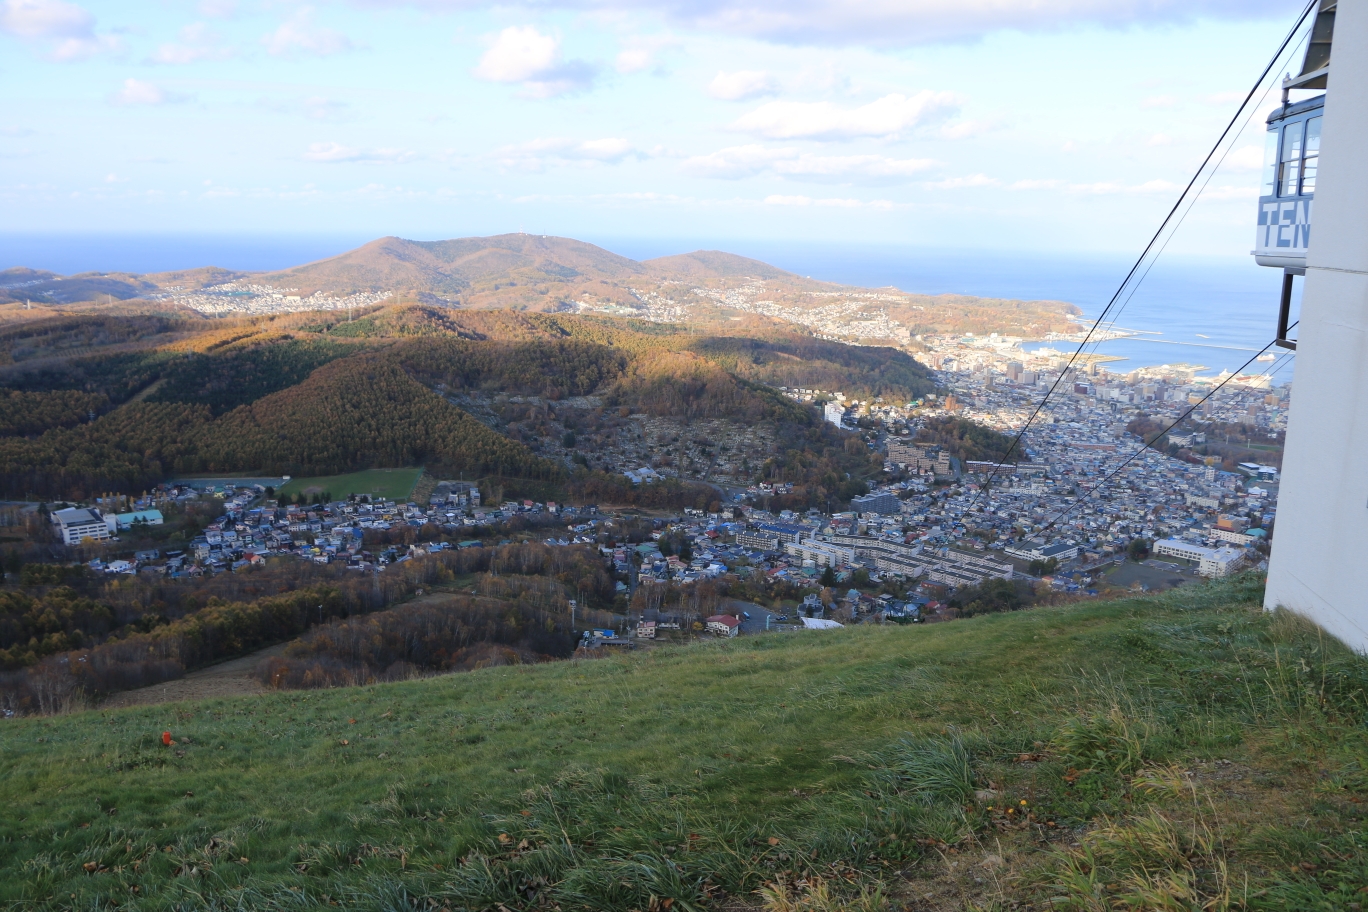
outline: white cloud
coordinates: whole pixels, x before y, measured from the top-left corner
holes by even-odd
[[[1247,145],[1231,151],[1222,163],[1221,167],[1237,171],[1259,171],[1263,168],[1264,152],[1263,147],[1252,145]]]
[[[960,140],[972,138],[998,128],[999,124],[995,121],[980,121],[970,120],[943,126],[937,131],[937,135],[942,138],[952,140]]]
[[[1206,97],[1206,101],[1211,104],[1219,106],[1241,103],[1249,93],[1246,91],[1228,91],[1213,94]]]
[[[707,155],[691,157],[683,163],[684,170],[694,176],[722,179],[740,179],[768,172],[786,178],[811,182],[850,183],[889,183],[902,182],[938,164],[932,159],[897,159],[876,155],[825,156],[801,152],[791,148],[771,148],[757,143],[721,149]]]
[[[996,0],[736,0],[706,5],[691,17],[702,24],[789,43],[905,45],[971,39],[1002,30],[1049,30],[1088,23],[1116,26],[1162,22],[1190,22],[1203,17],[1254,19],[1261,16],[1285,14],[1286,5],[1275,0],[1035,0],[1031,2],[1007,2]],[[693,5],[677,0],[676,8],[686,16]]]
[[[473,71],[476,78],[493,82],[523,85],[525,92],[532,97],[545,98],[589,88],[595,75],[595,67],[583,61],[564,61],[558,37],[541,34],[534,26],[506,28],[492,38],[487,50]]]
[[[63,0],[6,0],[0,7],[0,31],[23,39],[43,39],[70,38],[87,39],[93,37],[95,20],[91,14],[81,7]]]
[[[943,189],[950,190],[1000,186],[1000,181],[980,173],[961,177],[954,177],[932,182],[927,182],[925,186],[932,189]]]
[[[612,137],[588,140],[575,140],[567,138],[551,137],[535,139],[525,143],[503,147],[495,151],[492,156],[502,167],[533,171],[539,171],[554,163],[575,163],[587,166],[602,164],[617,164],[629,158],[643,159],[650,156],[624,139]]]
[[[302,100],[302,109],[305,116],[312,120],[334,122],[347,119],[348,115],[349,103],[321,96],[311,96]]]
[[[94,17],[82,7],[62,0],[0,0],[0,32],[28,41],[52,41],[50,59],[61,62],[83,60],[104,52],[117,53],[125,49],[122,40],[114,35],[96,35]]]
[[[208,18],[231,18],[236,14],[238,6],[236,0],[202,0],[198,5],[199,13]]]
[[[1010,189],[1031,191],[1036,190],[1059,190],[1073,194],[1090,195],[1141,195],[1174,193],[1180,189],[1178,185],[1171,182],[1157,179],[1136,185],[1128,185],[1114,182],[1072,183],[1055,179],[1043,180],[1019,180],[1009,185]]]
[[[411,161],[417,157],[414,152],[391,148],[364,150],[342,145],[336,142],[312,143],[303,155],[303,160],[319,163],[344,163],[393,164]]]
[[[100,35],[90,38],[67,38],[57,43],[53,48],[50,57],[57,62],[69,62],[85,60],[102,53],[121,54],[126,50],[125,45],[121,38],[111,35]]]
[[[1162,133],[1156,133],[1146,141],[1146,145],[1152,147],[1172,145],[1173,141],[1169,135]]]
[[[1115,27],[1196,22],[1203,19],[1236,20],[1278,19],[1287,15],[1287,0],[700,0],[543,0],[523,7],[588,11],[604,19],[643,11],[695,30],[762,39],[785,44],[834,46],[859,45],[894,47],[970,41],[1001,31],[1036,32],[1091,25]],[[370,4],[388,3],[427,7],[474,7],[474,0],[368,0]]]
[[[875,155],[823,156],[805,153],[794,159],[777,161],[774,167],[775,173],[791,178],[814,181],[836,181],[885,182],[905,179],[936,166],[937,162],[930,159],[896,159]]]
[[[650,69],[657,64],[657,57],[662,51],[679,45],[679,41],[671,36],[652,35],[654,36],[635,36],[628,39],[623,50],[616,56],[615,67],[619,73],[630,74]]]
[[[1257,199],[1260,191],[1256,186],[1240,186],[1222,185],[1220,186],[1207,186],[1201,193],[1201,198],[1209,200],[1248,200]]]
[[[269,53],[275,56],[309,55],[316,56],[328,56],[353,50],[357,47],[347,36],[338,31],[317,25],[312,7],[306,6],[301,8],[290,18],[285,21],[273,32],[262,37],[261,41]]]
[[[856,108],[844,108],[830,102],[770,102],[738,118],[732,125],[733,129],[775,139],[804,139],[827,140],[896,136],[920,125],[951,115],[957,110],[958,100],[954,93],[925,90],[910,97],[894,93]]]
[[[805,207],[810,206],[844,208],[867,208],[890,209],[895,205],[889,200],[878,200],[866,201],[857,199],[839,198],[815,198],[799,195],[770,195],[763,200],[764,204],[776,206],[790,206]]]
[[[232,50],[223,46],[220,36],[204,23],[194,23],[181,29],[176,43],[165,43],[159,46],[148,60],[153,63],[176,65],[183,65],[211,59],[216,60],[227,59],[233,55]]]
[[[131,78],[124,80],[122,88],[108,96],[109,103],[118,106],[154,106],[189,101],[189,96],[169,91],[153,83]]]
[[[696,176],[723,179],[737,179],[753,176],[769,170],[779,160],[797,157],[796,150],[773,149],[757,144],[724,148],[707,155],[690,157],[683,164],[684,170]]]
[[[1166,109],[1176,107],[1177,101],[1173,96],[1165,95],[1147,97],[1140,102],[1141,109]]]
[[[352,119],[349,102],[321,96],[310,96],[302,98],[261,97],[256,103],[263,108],[282,114],[301,116],[314,121],[338,123]]]
[[[743,70],[730,73],[718,72],[708,85],[707,92],[713,98],[732,101],[747,100],[776,93],[777,88],[774,79],[768,72]]]

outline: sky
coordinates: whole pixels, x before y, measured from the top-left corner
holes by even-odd
[[[586,238],[706,238],[1061,252],[1133,250],[1144,244],[1298,14],[1301,0],[547,0],[497,6],[468,0],[0,0],[0,233],[387,234],[426,239],[518,231]],[[1277,92],[1256,111],[1172,243],[1175,253],[1248,256],[1263,146],[1262,118]]]

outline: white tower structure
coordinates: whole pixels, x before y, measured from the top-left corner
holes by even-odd
[[[1326,92],[1313,232],[1307,249],[1295,371],[1275,534],[1265,599],[1266,608],[1282,606],[1304,614],[1357,650],[1368,650],[1368,0],[1328,0],[1321,9],[1333,11],[1333,59]]]

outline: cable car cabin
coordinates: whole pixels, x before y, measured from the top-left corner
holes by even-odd
[[[1304,271],[1312,221],[1312,211],[1325,95],[1320,95],[1276,110],[1269,118],[1262,187],[1259,200],[1257,239],[1254,254],[1259,265]]]
[[[1320,0],[1307,40],[1307,48],[1300,75],[1282,80],[1282,106],[1268,117],[1263,180],[1259,201],[1255,255],[1258,265],[1282,268],[1284,272],[1277,328],[1276,345],[1295,351],[1296,343],[1287,338],[1294,275],[1305,275],[1307,250],[1311,235],[1313,205],[1325,94],[1292,103],[1288,100],[1291,90],[1327,89],[1337,0]]]

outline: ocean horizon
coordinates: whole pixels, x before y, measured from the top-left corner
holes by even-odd
[[[588,238],[584,240],[637,260],[701,249],[716,249],[750,257],[813,279],[874,288],[888,287],[919,294],[956,294],[1029,300],[1060,300],[1077,305],[1088,320],[1100,314],[1130,267],[1133,255],[1111,253],[1067,254],[1020,251],[945,249],[897,245],[679,238]],[[1122,359],[1107,364],[1114,372],[1177,363],[1198,364],[1212,373],[1236,370],[1274,337],[1281,275],[1277,270],[1258,267],[1249,256],[1203,257],[1167,255],[1159,259],[1138,287],[1119,300],[1109,316],[1116,326],[1145,334],[1101,343],[1095,350]],[[25,266],[68,275],[87,271],[149,273],[212,265],[242,271],[276,270],[335,256],[375,238],[356,235],[210,235],[0,234],[0,267]],[[1247,369],[1262,372],[1273,366],[1275,383],[1290,380],[1292,356],[1271,364],[1256,362]]]

